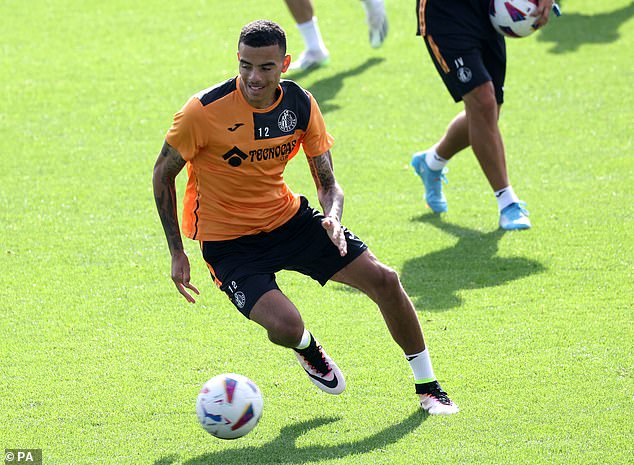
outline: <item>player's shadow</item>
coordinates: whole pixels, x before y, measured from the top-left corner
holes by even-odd
[[[388,427],[359,441],[353,441],[335,445],[311,445],[304,447],[297,447],[296,440],[310,430],[335,422],[339,418],[323,417],[288,425],[283,428],[275,439],[261,446],[250,446],[224,450],[204,454],[186,461],[183,465],[251,465],[275,463],[283,464],[318,463],[327,460],[334,460],[353,455],[357,456],[375,450],[384,448],[396,442],[411,432],[428,417],[422,410],[417,410],[400,423]],[[178,460],[178,456],[170,455],[157,460],[153,465],[170,465]]]
[[[310,85],[305,86],[314,96],[319,104],[322,113],[326,113],[330,111],[336,110],[341,107],[333,102],[343,86],[343,82],[347,78],[361,74],[370,68],[379,64],[385,60],[383,57],[373,57],[368,59],[363,63],[355,67],[328,77],[321,79]],[[302,78],[311,73],[312,70],[289,73],[286,77],[300,83]]]
[[[544,271],[545,267],[537,261],[521,257],[497,257],[499,241],[506,232],[500,229],[485,233],[445,222],[437,215],[430,213],[414,219],[436,227],[458,239],[453,246],[418,257],[406,261],[401,272],[401,281],[418,309],[436,311],[459,307],[464,303],[458,292],[465,290],[495,287],[513,280]]]
[[[634,15],[634,1],[629,4],[615,11],[591,15],[587,15],[576,13],[566,13],[565,8],[561,17],[551,17],[549,23],[537,34],[537,41],[553,43],[553,47],[548,52],[559,54],[576,51],[583,44],[604,44],[617,41],[620,37],[619,28]]]

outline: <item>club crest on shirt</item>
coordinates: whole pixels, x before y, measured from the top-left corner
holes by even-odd
[[[278,119],[278,126],[281,131],[286,133],[290,132],[294,130],[297,124],[297,117],[295,113],[288,109],[284,109],[286,110],[282,111]]]

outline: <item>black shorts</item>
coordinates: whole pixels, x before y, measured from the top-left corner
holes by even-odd
[[[311,277],[323,286],[335,274],[364,252],[368,248],[363,242],[344,227],[347,244],[347,254],[341,258],[337,247],[331,241],[321,223],[324,215],[311,207],[303,196],[298,212],[286,223],[273,231],[224,241],[206,241],[202,243],[202,252],[215,282],[228,296],[237,309],[248,318],[251,310],[259,298],[268,291],[279,288],[275,280],[275,273],[284,270],[296,271]]]
[[[494,87],[497,103],[502,104],[504,100],[504,85],[506,69],[506,50],[504,38],[493,29],[488,14],[488,0],[428,0],[422,3],[424,10],[420,10],[421,5],[420,0],[417,2],[418,34],[423,34],[427,49],[438,72],[454,100],[458,103],[466,93],[491,80]]]

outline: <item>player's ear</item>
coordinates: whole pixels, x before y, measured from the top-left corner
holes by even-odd
[[[291,61],[291,57],[290,55],[286,55],[284,58],[282,68],[282,72],[286,72],[288,69],[290,65]]]
[[[240,60],[240,55],[239,51],[235,54],[237,54],[237,58],[239,62]]]

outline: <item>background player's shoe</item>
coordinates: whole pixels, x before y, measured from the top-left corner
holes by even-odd
[[[329,52],[326,50],[304,50],[300,55],[298,59],[294,61],[292,61],[289,67],[289,71],[299,70],[304,71],[327,65],[329,62]]]
[[[388,23],[385,8],[384,0],[363,0],[363,5],[365,9],[369,33],[369,39],[371,47],[376,48],[380,47],[383,43],[388,33]]]
[[[339,394],[344,391],[346,385],[344,377],[341,371],[331,358],[327,355],[321,346],[311,336],[311,344],[305,349],[294,349],[297,359],[308,375],[311,381],[322,390],[331,394]]]
[[[504,208],[500,213],[500,217],[499,224],[502,229],[509,230],[519,230],[531,228],[531,223],[528,217],[529,213],[524,207],[525,203],[523,201],[518,203],[513,203]]]
[[[416,385],[417,394],[419,395],[421,407],[431,415],[448,415],[457,413],[459,410],[458,406],[453,403],[442,389],[437,381]]]
[[[448,183],[445,175],[447,168],[435,171],[430,169],[425,160],[426,152],[418,152],[413,155],[411,162],[411,166],[415,169],[416,174],[421,178],[425,189],[425,199],[429,207],[436,213],[446,212],[448,210],[446,198],[442,190],[442,182]]]

